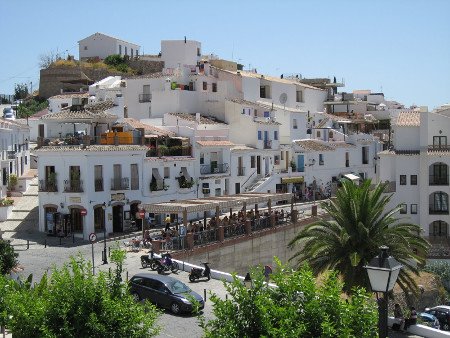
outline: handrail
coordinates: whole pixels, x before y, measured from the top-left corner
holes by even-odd
[[[242,185],[241,188],[245,188],[244,187],[249,180],[257,171],[256,168],[255,170],[247,179]]]

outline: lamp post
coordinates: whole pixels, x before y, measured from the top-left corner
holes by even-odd
[[[388,246],[381,246],[379,255],[372,259],[370,263],[364,267],[367,271],[372,291],[377,293],[380,292],[383,294],[383,298],[378,298],[378,302],[379,318],[378,322],[379,330],[379,338],[386,338],[388,334],[388,306],[387,293],[393,289],[398,277],[402,265],[394,258],[388,254]]]
[[[104,236],[104,242],[103,259],[103,264],[108,264],[107,257],[107,253],[106,236],[106,229],[105,214],[106,204],[105,201],[102,205],[103,214],[103,218]]]

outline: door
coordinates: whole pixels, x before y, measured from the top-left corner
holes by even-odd
[[[304,155],[298,155],[297,162],[297,171],[300,172],[304,172]]]
[[[77,208],[71,208],[70,210],[71,218],[70,222],[73,230],[73,232],[79,232],[77,233],[83,232],[83,216],[81,216],[81,209]]]
[[[261,156],[257,156],[257,161],[256,165],[257,169],[257,175],[260,175],[261,173]]]
[[[240,183],[235,183],[235,194],[240,194]]]
[[[113,209],[113,232],[123,232],[123,206],[121,205],[115,205],[117,206],[113,206],[112,211]]]
[[[38,136],[43,138],[44,136],[44,124],[39,124],[38,129]]]

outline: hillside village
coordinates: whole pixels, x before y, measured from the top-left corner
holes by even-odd
[[[333,197],[342,178],[357,182],[370,178],[373,183],[388,182],[387,193],[394,193],[391,206],[403,203],[401,213],[424,228],[424,234],[434,245],[431,254],[450,255],[447,249],[450,148],[447,142],[450,125],[450,105],[429,112],[426,107],[404,107],[401,103],[386,100],[383,93],[362,90],[343,92],[344,83],[328,78],[305,79],[299,74],[260,75],[255,68],[244,70],[241,64],[203,52],[201,41],[183,40],[161,40],[161,50],[153,55],[141,55],[139,45],[99,33],[79,40],[79,60],[103,59],[116,53],[129,60],[146,62],[148,70],[139,75],[126,74],[110,76],[94,81],[84,74],[66,75],[62,82],[59,72],[44,70],[49,108],[24,121],[2,121],[2,199],[8,194],[8,176],[15,174],[19,177],[18,191],[27,189],[27,178],[20,178],[35,164],[39,180],[39,231],[52,234],[69,233],[86,240],[93,231],[99,235],[125,232],[144,215],[144,222],[162,224],[165,215],[146,212],[140,206],[155,203],[249,193],[292,193],[296,201],[311,201]],[[37,146],[31,154],[29,142],[36,142]],[[52,72],[57,86],[52,85]],[[199,217],[189,213],[188,219]]]

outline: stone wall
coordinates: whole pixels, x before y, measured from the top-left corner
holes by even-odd
[[[174,258],[198,265],[200,261],[208,261],[212,269],[230,272],[236,272],[243,275],[252,267],[268,264],[274,266],[274,256],[278,257],[283,263],[287,263],[290,257],[296,252],[287,248],[288,243],[297,235],[300,230],[310,223],[318,219],[314,217],[300,220],[296,223],[269,229],[232,239],[227,239],[221,243],[216,243],[202,247],[197,247],[192,251],[178,252],[173,254]]]
[[[162,61],[157,61],[137,60],[131,60],[127,62],[130,67],[136,71],[138,75],[149,74],[159,72],[161,72],[164,66],[164,62]]]

